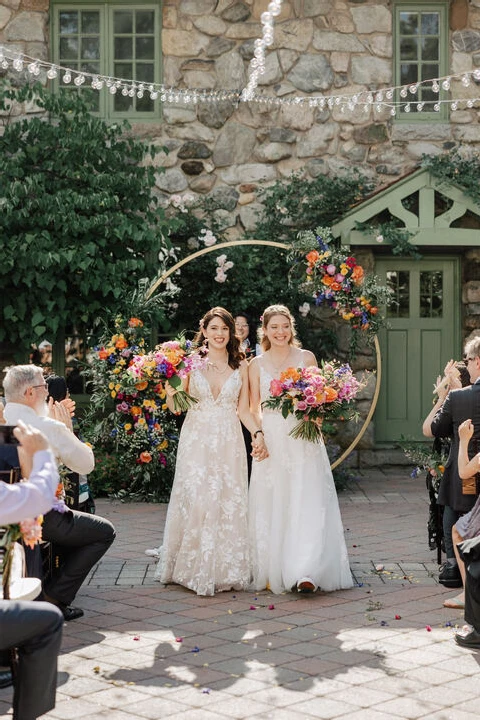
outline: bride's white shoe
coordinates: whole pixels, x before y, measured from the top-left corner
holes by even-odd
[[[156,548],[152,549],[146,549],[144,554],[150,557],[153,557],[158,559],[160,556],[160,548]]]

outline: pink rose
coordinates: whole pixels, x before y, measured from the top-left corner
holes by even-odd
[[[315,395],[311,395],[306,397],[306,403],[309,405],[316,405],[317,403],[317,401]]]
[[[303,412],[304,411],[308,408],[306,407],[308,407],[306,402],[302,400],[297,403],[297,405],[296,409]]]
[[[281,396],[283,392],[283,389],[282,384],[279,380],[275,379],[273,379],[270,384],[270,392],[271,396],[276,397]]]
[[[336,273],[336,269],[335,265],[331,264],[330,264],[326,267],[326,271],[329,275],[333,275]]]
[[[339,283],[342,283],[344,279],[344,276],[340,273],[339,273],[335,275],[335,281]]]

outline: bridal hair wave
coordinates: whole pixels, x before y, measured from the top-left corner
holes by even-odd
[[[285,317],[289,320],[291,331],[291,335],[289,339],[288,344],[295,347],[301,347],[299,340],[297,338],[295,320],[289,309],[283,305],[278,304],[269,306],[265,309],[261,318],[262,324],[258,331],[260,344],[264,352],[268,351],[271,347],[271,343],[266,334],[267,327],[272,317],[276,315],[281,315]]]
[[[227,327],[229,331],[229,340],[226,347],[228,355],[228,364],[233,369],[237,369],[240,365],[241,361],[245,358],[245,353],[241,350],[240,341],[235,332],[235,325],[233,316],[224,308],[217,306],[208,311],[199,322],[199,330],[195,336],[194,343],[199,347],[205,347],[205,354],[208,353],[204,333],[211,321],[215,318],[219,318]]]

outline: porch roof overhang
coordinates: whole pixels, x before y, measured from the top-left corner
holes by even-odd
[[[404,177],[376,193],[351,210],[338,222],[332,226],[332,234],[341,240],[341,245],[376,245],[375,234],[357,230],[357,223],[368,224],[380,213],[387,211],[395,218],[401,221],[405,229],[414,234],[411,239],[412,244],[419,246],[435,246],[439,247],[464,246],[480,246],[480,229],[464,227],[450,227],[453,222],[464,215],[467,211],[477,216],[480,228],[480,206],[457,186],[444,180],[433,177],[427,169],[419,169]],[[441,214],[435,216],[435,192],[449,200],[449,208]],[[418,191],[418,215],[404,207],[403,201]]]

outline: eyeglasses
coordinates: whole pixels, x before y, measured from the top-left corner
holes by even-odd
[[[249,327],[249,325],[247,324],[235,324],[235,328],[238,329],[245,329]]]
[[[31,385],[32,389],[37,388],[41,388],[48,389],[48,385],[45,381],[44,383],[37,385],[32,386]]]
[[[464,362],[467,364],[469,364],[467,363],[476,359],[475,357],[464,357]]]

